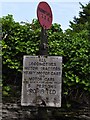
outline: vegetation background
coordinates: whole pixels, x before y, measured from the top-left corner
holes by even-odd
[[[84,6],[80,3],[82,11],[79,12],[79,16],[77,19],[75,16],[73,22],[70,22],[70,28],[68,29],[64,32],[63,31],[60,24],[56,23],[53,24],[50,30],[47,31],[48,36],[48,40],[49,50],[48,52],[50,56],[63,56],[63,74],[62,79],[63,83],[62,100],[62,107],[68,108],[75,107],[76,107],[77,104],[79,108],[82,104],[88,106],[88,99],[90,99],[90,48],[90,2]],[[41,32],[41,28],[39,24],[37,19],[33,19],[32,23],[25,22],[21,23],[15,22],[13,18],[13,15],[6,15],[8,16],[3,16],[0,20],[2,24],[2,30],[3,36],[2,41],[0,41],[2,45],[2,67],[3,65],[2,72],[2,76],[3,82],[2,80],[3,90],[3,100],[8,101],[6,100],[13,101],[17,98],[20,99],[21,86],[22,76],[23,59],[23,55],[38,55],[39,53],[40,36]],[[13,97],[15,97],[15,99],[9,99]]]

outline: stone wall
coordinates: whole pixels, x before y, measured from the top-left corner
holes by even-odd
[[[13,91],[11,95],[7,97],[3,97],[3,102],[4,103],[0,104],[0,120],[86,120],[90,120],[90,95],[89,95],[85,97],[86,94],[85,93],[83,97],[82,95],[82,99],[77,99],[77,101],[81,101],[79,102],[82,104],[78,105],[78,102],[72,102],[74,101],[70,102],[73,103],[72,106],[71,107],[66,109],[62,106],[62,107],[57,109],[55,108],[47,108],[31,107],[22,107],[21,104],[21,97],[20,90],[22,89],[15,86],[12,87]],[[64,104],[65,104],[64,98],[61,99],[63,99],[62,104]],[[1,111],[1,106],[2,108],[2,114]],[[76,100],[73,98],[72,98],[72,100]],[[67,98],[66,101],[68,100]],[[2,115],[2,119],[1,118]]]
[[[0,120],[41,120],[39,119],[44,120],[61,120],[59,119],[64,120],[90,120],[90,110],[87,106],[87,108],[80,109],[66,110],[61,108],[57,109],[53,108],[49,109],[51,108],[44,109],[44,108],[26,107],[22,107],[20,104],[14,103],[4,103],[2,106],[2,119]]]

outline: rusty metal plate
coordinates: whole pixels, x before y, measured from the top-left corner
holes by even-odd
[[[37,8],[37,15],[40,25],[45,29],[49,29],[51,27],[52,23],[53,16],[52,13],[51,9],[48,3],[46,2],[40,2]]]
[[[45,106],[50,107],[48,106],[55,107],[61,107],[61,93],[62,75],[62,57],[56,56],[50,56],[46,57],[42,56],[24,56],[23,61],[23,69],[22,84],[22,88],[21,105],[24,106]]]

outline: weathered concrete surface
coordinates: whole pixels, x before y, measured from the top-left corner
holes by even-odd
[[[61,108],[57,110],[58,109],[53,108],[55,109],[50,109],[46,110],[46,113],[42,116],[41,115],[41,114],[38,113],[38,109],[37,108],[33,108],[25,107],[24,108],[20,106],[20,103],[19,105],[15,103],[5,103],[7,104],[3,104],[2,109],[3,107],[2,112],[2,119],[0,120],[37,120],[37,119],[39,120],[40,116],[41,116],[42,118],[43,116],[46,117],[45,120],[59,120],[61,118],[63,120],[90,120],[90,109],[86,108],[81,109],[77,110],[74,110],[74,109],[70,111],[69,109],[69,111],[65,111],[65,109],[61,109]],[[45,109],[43,108],[42,108],[41,111]],[[45,114],[47,114],[47,118],[45,115]],[[41,119],[44,120],[44,118]]]

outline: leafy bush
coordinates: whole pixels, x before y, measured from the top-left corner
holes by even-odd
[[[49,55],[62,56],[63,58],[63,78],[62,76],[63,82],[63,95],[67,97],[71,95],[71,93],[76,100],[78,96],[82,96],[83,91],[88,91],[86,92],[90,93],[90,42],[89,37],[90,33],[89,28],[90,23],[89,19],[87,24],[86,20],[83,24],[81,22],[77,23],[70,22],[71,24],[71,29],[67,29],[64,33],[62,30],[60,25],[55,23],[52,25],[51,29],[47,31],[48,35],[48,40],[49,48],[48,53],[49,51]],[[3,33],[2,48],[2,52],[3,58],[2,56],[3,62],[3,83],[4,85],[9,84],[17,84],[21,85],[22,70],[23,56],[24,55],[37,55],[39,54],[40,34],[41,29],[39,24],[37,20],[35,19],[33,20],[31,24],[26,22],[22,24],[14,21],[13,16],[9,15],[2,18],[1,19],[3,27]],[[80,30],[77,28],[80,27]],[[75,20],[79,20],[79,18]],[[69,105],[69,104],[70,103],[66,104]]]

